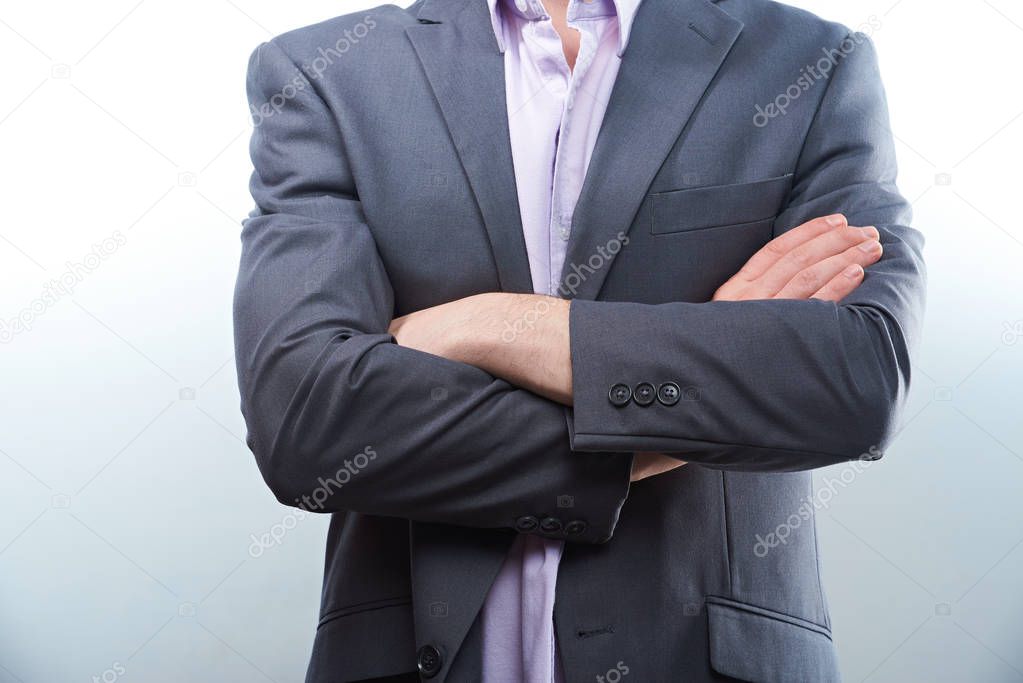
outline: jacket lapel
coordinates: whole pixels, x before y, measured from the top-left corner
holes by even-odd
[[[419,22],[405,29],[429,81],[482,214],[503,292],[533,292],[532,282],[519,211],[508,123],[503,56],[498,49],[486,0],[427,0],[418,16]],[[446,680],[451,662],[470,629],[507,554],[516,533],[490,529],[482,530],[415,523],[411,524],[412,586],[417,641],[440,647],[445,664],[438,681]]]
[[[596,299],[621,243],[622,235],[626,235],[652,181],[742,30],[742,24],[706,0],[644,0],[635,18],[630,38],[589,165],[575,214],[562,277],[562,291],[567,298]]]
[[[508,125],[503,57],[496,42],[486,0],[428,0],[419,13],[419,23],[406,29],[430,83],[479,206],[488,235],[502,291],[533,292],[532,283],[520,217]]]

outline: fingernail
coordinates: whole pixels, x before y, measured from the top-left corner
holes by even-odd
[[[880,249],[880,243],[876,240],[869,240],[861,243],[858,247],[861,251],[868,254],[875,253]]]
[[[878,240],[880,236],[879,231],[873,226],[862,227],[862,231],[872,239]]]
[[[843,226],[846,222],[845,216],[840,214],[837,214],[826,217],[826,221],[830,226],[834,227]]]
[[[853,264],[846,268],[844,272],[845,276],[851,279],[858,279],[862,275],[863,271],[862,267],[857,264]]]

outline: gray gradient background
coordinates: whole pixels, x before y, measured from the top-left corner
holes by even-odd
[[[0,376],[4,381],[0,437],[0,681],[301,681],[316,619],[325,519],[298,516],[272,499],[245,447],[233,372],[230,309],[240,220],[249,210],[244,64],[255,44],[287,29],[371,5],[357,2],[276,3],[269,0],[110,0],[99,3],[7,3],[0,10],[0,57],[5,65],[0,100],[0,176],[5,216],[0,225],[0,319],[11,320],[41,297],[48,282],[74,272],[72,289],[27,314],[33,328],[0,343]],[[855,27],[872,21],[897,135],[903,193],[916,205],[915,225],[927,233],[931,282],[926,335],[901,433],[884,460],[855,475],[840,466],[818,472],[817,481],[841,480],[818,512],[826,582],[845,678],[850,681],[1023,681],[1023,421],[1019,420],[1023,356],[1023,227],[1017,208],[1023,147],[1023,89],[1006,86],[1019,78],[1023,7],[1012,0],[936,3],[925,0],[802,0],[800,6]],[[278,546],[251,548],[252,540],[280,524],[288,527]],[[109,237],[102,259],[88,256]]]

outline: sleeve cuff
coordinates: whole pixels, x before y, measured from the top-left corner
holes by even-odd
[[[574,451],[678,451],[691,449],[692,440],[680,436],[677,425],[685,423],[698,406],[701,392],[678,375],[679,360],[660,357],[666,348],[650,318],[654,313],[653,306],[626,303],[573,300],[570,310],[569,319],[573,385],[573,408],[568,414],[570,445]]]

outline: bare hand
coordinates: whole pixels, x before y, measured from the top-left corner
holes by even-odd
[[[712,300],[731,301],[773,299],[805,299],[814,298],[837,302],[852,292],[863,280],[865,267],[879,261],[883,251],[876,227],[850,227],[845,217],[839,214],[811,220],[775,238],[749,259],[740,271],[717,290]]]

